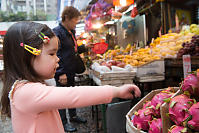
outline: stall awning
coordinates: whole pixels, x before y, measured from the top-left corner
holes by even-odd
[[[5,35],[7,31],[0,31],[0,35]]]

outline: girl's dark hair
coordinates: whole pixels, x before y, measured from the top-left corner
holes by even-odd
[[[44,44],[42,39],[38,36],[41,32],[43,33],[50,38],[54,37],[55,35],[52,31],[47,25],[33,22],[20,22],[13,24],[8,30],[4,38],[3,45],[3,58],[4,62],[3,81],[3,87],[1,99],[0,103],[0,107],[1,115],[11,117],[10,110],[10,101],[8,97],[8,94],[11,89],[11,87],[16,80],[23,80],[23,79],[27,80],[31,82],[42,82],[42,81],[39,76],[34,70],[32,66],[32,60],[37,56],[32,54],[26,50],[21,46],[20,47],[20,43],[23,43],[38,49],[41,49],[43,45]]]
[[[63,11],[61,16],[62,20],[62,22],[64,22],[66,17],[67,18],[70,20],[77,17],[81,16],[81,13],[75,8],[71,6],[66,6]]]

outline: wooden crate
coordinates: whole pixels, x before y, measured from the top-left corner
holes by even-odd
[[[163,89],[156,89],[158,90],[153,90],[143,98],[129,111],[126,116],[126,129],[128,133],[146,133],[146,132],[139,130],[135,127],[131,121],[131,117],[134,113],[135,112],[142,108],[143,107],[143,103],[152,99],[154,95],[158,94],[160,91],[165,90]],[[179,87],[174,87],[174,89],[176,92],[174,95],[177,93],[179,93],[180,89],[179,91]]]

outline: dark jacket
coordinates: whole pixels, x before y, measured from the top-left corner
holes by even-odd
[[[76,66],[77,65],[75,59],[75,44],[73,39],[71,35],[61,23],[60,22],[59,26],[55,27],[53,30],[56,35],[59,39],[60,41],[59,48],[57,54],[58,58],[60,59],[59,64],[59,66],[56,71],[55,78],[57,80],[58,80],[60,75],[65,74],[66,74],[68,78],[73,77],[75,76],[75,72]],[[83,45],[78,47],[78,53],[80,54],[87,51],[87,50]],[[72,32],[74,37],[75,37],[75,32],[74,30],[70,32]]]

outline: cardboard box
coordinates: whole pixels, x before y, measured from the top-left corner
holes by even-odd
[[[129,111],[126,116],[126,131],[129,133],[146,133],[146,132],[139,130],[135,127],[131,121],[131,117],[134,113],[135,112],[142,108],[143,107],[143,103],[152,99],[154,95],[158,94],[160,91],[165,90],[163,89],[156,89],[158,90],[153,90],[143,98]],[[179,87],[173,87],[175,91],[176,93],[174,95],[178,94],[180,90],[179,91]],[[163,117],[165,118],[165,114]],[[168,131],[166,132],[168,133]],[[162,119],[162,116],[161,117]]]

